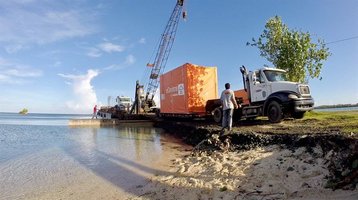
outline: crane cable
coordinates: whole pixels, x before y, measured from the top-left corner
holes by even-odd
[[[147,86],[148,82],[148,78],[151,72],[151,66],[149,66],[156,63],[152,63],[152,61],[154,54],[156,54],[157,49],[155,48],[154,48],[150,57],[149,61],[146,66],[146,69],[145,69],[141,79],[141,83],[145,86]],[[185,21],[186,14],[188,12],[186,12],[186,8],[185,5],[187,4],[183,4],[183,11],[181,12],[185,13],[185,16],[183,13],[183,16],[182,16]],[[155,46],[159,46],[162,36],[162,34],[158,39],[158,40]],[[188,0],[186,0],[187,3]]]
[[[158,53],[159,52],[155,51],[159,49],[153,49],[153,51],[150,60],[151,61],[153,57],[154,53],[156,53],[156,57],[155,58],[154,63],[149,62],[147,65],[146,69],[142,78],[143,84],[145,79],[146,80],[147,80],[145,84],[142,85],[145,86],[145,87],[147,91],[147,95],[149,90],[152,90],[151,86],[152,87],[158,87],[159,80],[157,80],[159,77],[156,78],[155,83],[157,85],[152,85],[151,82],[152,84],[151,80],[148,80],[147,77],[151,76],[153,69],[152,67],[156,67],[157,63],[158,65],[156,58],[157,60]],[[179,5],[179,1],[180,2],[184,2],[184,0],[177,0],[177,2],[176,6],[173,11],[169,20],[173,20],[172,19],[174,12],[177,8],[176,8]],[[158,41],[156,46],[159,46],[163,40],[164,34],[162,34]],[[182,9],[181,9],[182,14],[181,12],[183,18],[185,19],[186,16],[186,12],[183,12],[183,9]],[[167,28],[173,26],[169,24],[170,21],[169,21],[165,29],[164,30],[164,31],[168,31]],[[163,74],[164,66],[161,70],[159,67],[159,71],[160,70],[157,75],[160,75],[162,72]],[[182,8],[186,4],[182,3]],[[174,36],[175,38],[175,34],[174,32]],[[161,62],[163,61],[162,59]],[[177,21],[176,23],[178,23]],[[167,51],[166,49],[165,51]],[[176,33],[176,30],[175,31]]]
[[[187,12],[187,7],[186,9],[189,0],[185,0],[185,4],[184,2],[182,10],[182,15],[183,21],[186,21],[187,19],[187,15],[188,17]]]
[[[325,43],[326,45],[329,44],[337,43],[349,40],[358,39],[358,36],[353,36],[353,37],[342,39],[330,42]]]
[[[153,57],[156,52],[156,49],[153,49],[152,53],[149,60],[143,73],[143,75],[141,79],[141,83],[144,85],[148,84],[146,83],[151,71],[151,67],[150,67],[147,65],[153,64],[152,61]],[[160,41],[161,38],[159,37],[157,42],[156,45],[157,46],[159,45]]]

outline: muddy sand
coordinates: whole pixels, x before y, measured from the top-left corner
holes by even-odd
[[[279,124],[270,124],[266,121],[257,121],[245,122],[236,126],[233,132],[220,134],[220,127],[202,122],[164,122],[156,125],[169,130],[188,143],[195,147],[185,155],[173,160],[169,174],[152,177],[148,183],[138,188],[139,195],[130,197],[127,199],[358,199],[358,143],[357,136],[354,132],[343,133],[337,128],[332,128],[328,126],[315,126],[315,121],[286,121]]]
[[[330,158],[331,154],[321,159],[322,154],[322,150],[318,148],[314,148],[315,156],[307,152],[303,146],[294,151],[283,149],[275,144],[264,148],[261,147],[250,150],[238,152],[214,152],[210,155],[203,153],[174,160],[171,172],[174,174],[167,176],[158,176],[153,178],[150,183],[140,189],[142,195],[129,199],[358,199],[358,190],[334,190],[325,188],[325,183],[329,174],[328,165],[325,161]]]

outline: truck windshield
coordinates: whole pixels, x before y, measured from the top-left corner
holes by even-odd
[[[269,79],[267,80],[271,82],[282,81],[287,81],[285,74],[285,72],[277,71],[266,70],[264,71],[266,78]]]

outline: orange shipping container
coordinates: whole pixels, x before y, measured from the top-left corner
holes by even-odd
[[[234,91],[234,93],[235,97],[240,98],[242,98],[243,102],[241,103],[244,105],[248,105],[250,104],[249,101],[248,95],[246,91],[243,89],[239,90]]]
[[[210,67],[200,66],[188,63],[183,65],[164,74],[160,78],[160,97],[161,113],[186,114],[198,114],[198,115],[206,113],[205,109],[206,101],[210,99],[214,99],[218,98],[218,94],[217,67]]]

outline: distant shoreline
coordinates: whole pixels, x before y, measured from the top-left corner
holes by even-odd
[[[358,107],[358,103],[354,104],[343,104],[327,105],[323,105],[314,107],[315,109],[319,109],[334,108],[341,108],[354,107]]]
[[[27,115],[62,115],[77,116],[92,116],[92,114],[88,113],[89,114],[84,114],[82,113],[83,114],[68,113],[70,114],[66,113],[42,113],[32,112],[28,112]],[[1,112],[0,110],[0,114],[21,114],[18,112]]]
[[[345,108],[354,107],[358,107],[358,103],[354,104],[343,104],[325,105],[315,106],[314,109],[322,109],[339,108]],[[38,113],[36,112],[32,113],[28,112],[25,114],[46,115],[65,115],[82,116],[90,116],[93,114],[86,114],[82,113],[78,114],[74,113]],[[7,112],[9,111],[2,112],[0,111],[1,114],[22,114],[19,112]]]

